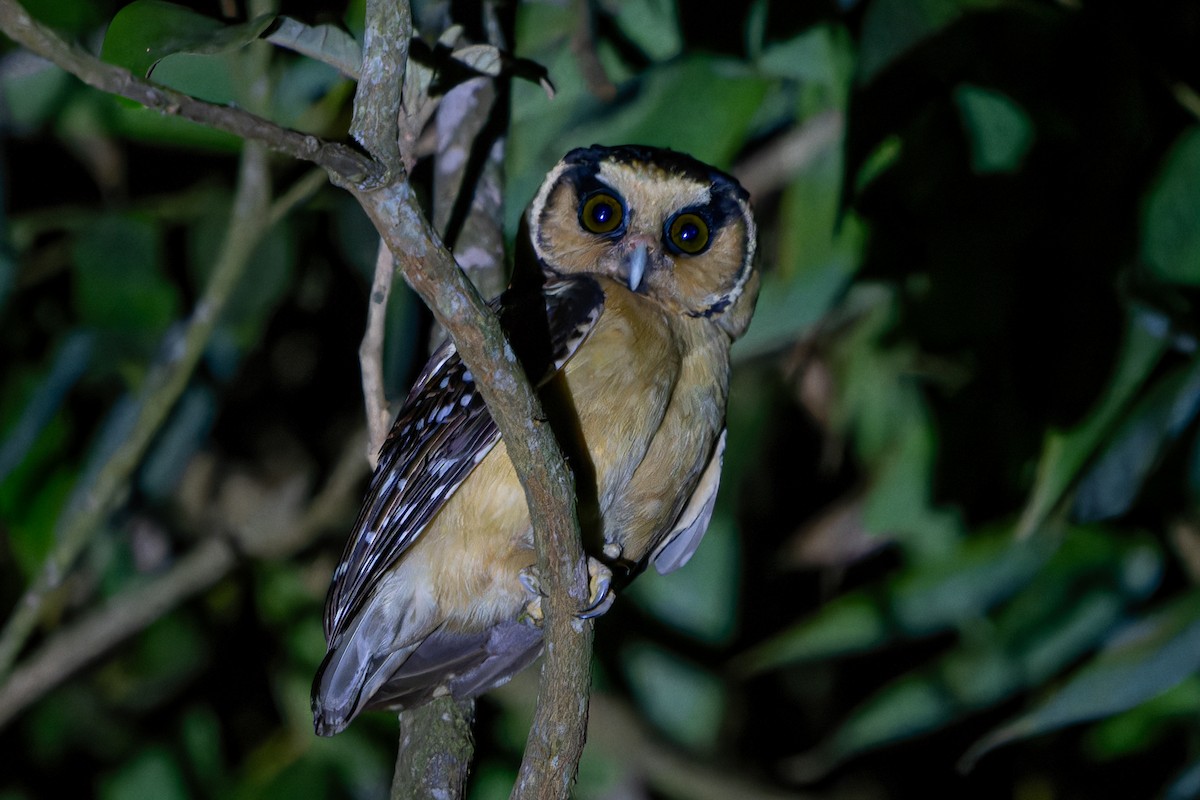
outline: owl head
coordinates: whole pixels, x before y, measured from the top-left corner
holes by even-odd
[[[570,151],[548,175],[530,207],[528,217],[531,244],[543,271],[551,274],[592,273],[608,276],[663,305],[671,313],[707,319],[737,339],[749,325],[760,282],[755,268],[756,228],[747,193],[732,176],[683,154],[663,149],[630,145],[610,147],[596,146]]]

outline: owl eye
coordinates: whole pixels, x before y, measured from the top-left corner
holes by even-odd
[[[695,255],[705,250],[710,241],[709,228],[707,222],[697,214],[685,212],[677,215],[667,223],[667,239],[670,246],[678,252],[690,255]]]
[[[622,224],[624,217],[624,210],[620,201],[614,195],[604,192],[598,192],[587,197],[581,206],[579,214],[582,227],[590,232],[598,234],[607,234],[616,231]]]

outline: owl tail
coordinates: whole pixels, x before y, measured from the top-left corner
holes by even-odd
[[[416,645],[396,648],[385,646],[394,641],[394,632],[379,630],[381,623],[377,615],[368,614],[369,609],[361,612],[349,629],[333,643],[317,671],[312,688],[312,706],[315,730],[318,735],[331,736],[343,730],[410,656]]]
[[[371,627],[356,619],[355,624],[330,650],[319,668],[313,686],[312,705],[317,735],[330,736],[342,731],[363,708],[405,709],[421,705],[440,695],[449,694],[458,699],[473,697],[505,682],[535,659],[541,650],[542,634],[541,629],[520,621],[501,622],[485,630],[467,633],[436,629],[409,645],[396,650],[382,653],[371,646],[372,637],[361,635]]]

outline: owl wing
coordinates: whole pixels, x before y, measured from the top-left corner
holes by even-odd
[[[669,533],[651,554],[656,570],[665,575],[685,565],[695,552],[709,525],[718,492],[726,440],[726,430],[722,429],[712,455],[699,479],[696,488]]]
[[[361,510],[332,581],[326,601],[324,622],[327,639],[333,643],[355,616],[389,567],[413,544],[441,508],[500,439],[500,433],[483,400],[472,375],[449,340],[436,350],[420,373],[380,451],[380,457]],[[535,386],[542,386],[567,362],[590,333],[603,308],[604,292],[593,278],[580,274],[546,283],[541,292],[519,296],[509,291],[493,302],[514,348]]]

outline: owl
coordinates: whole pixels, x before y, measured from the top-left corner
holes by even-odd
[[[527,211],[518,246],[523,252],[512,287],[491,304],[544,403],[576,482],[581,526],[589,559],[591,598],[579,616],[596,616],[609,608],[616,590],[651,563],[664,574],[683,566],[697,548],[710,519],[721,472],[732,343],[746,331],[757,298],[756,229],[747,193],[731,176],[676,151],[632,145],[573,149],[550,171]],[[447,341],[425,364],[386,439],[362,509],[330,585],[323,621],[329,648],[314,681],[312,701],[317,734],[337,734],[364,708],[408,709],[443,694],[470,698],[504,682],[538,656],[542,642],[536,556],[525,497],[494,422],[454,344]]]

